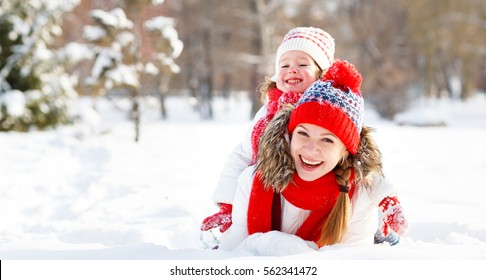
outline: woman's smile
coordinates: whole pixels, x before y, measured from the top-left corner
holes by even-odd
[[[305,167],[314,168],[320,166],[322,163],[323,165],[323,161],[316,161],[304,158],[301,154],[300,157],[301,161]]]
[[[336,136],[326,129],[312,124],[302,123],[297,126],[292,133],[290,152],[294,162],[296,171],[301,178],[306,181],[313,181],[321,177],[331,171],[346,154],[346,147]]]

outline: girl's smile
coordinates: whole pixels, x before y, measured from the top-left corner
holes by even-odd
[[[277,79],[276,83],[278,88],[284,92],[292,92],[301,93],[305,91],[311,84],[317,80],[320,69],[314,61],[311,56],[302,51],[292,50],[294,51],[289,51],[283,54],[279,62],[279,69],[277,73]]]

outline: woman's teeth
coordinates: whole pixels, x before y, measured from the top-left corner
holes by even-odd
[[[315,166],[316,166],[322,163],[322,161],[314,161],[306,159],[302,157],[301,158],[304,164],[305,163],[306,165]]]

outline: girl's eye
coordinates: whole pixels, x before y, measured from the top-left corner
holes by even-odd
[[[288,68],[290,66],[288,65],[281,65],[281,68]]]
[[[301,67],[307,67],[309,65],[307,64],[300,64]]]

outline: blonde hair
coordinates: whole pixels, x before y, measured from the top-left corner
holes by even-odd
[[[341,164],[337,165],[334,170],[336,176],[336,180],[340,188],[340,193],[334,206],[322,226],[319,239],[317,243],[319,247],[339,243],[347,231],[348,222],[350,213],[350,200],[348,194],[351,187],[350,182],[352,171],[352,155],[344,159]]]
[[[351,176],[354,170],[354,186],[364,185],[366,187],[371,187],[372,182],[370,174],[378,174],[383,176],[381,154],[371,133],[373,129],[363,125],[360,135],[360,142],[357,154],[353,155],[349,154],[333,169],[336,175],[336,180],[340,188],[340,194],[333,208],[321,228],[320,237],[317,243],[319,247],[330,245],[341,242],[347,230],[349,220],[351,205],[350,199],[348,193],[351,188]]]
[[[260,94],[260,99],[262,102],[266,102],[266,97],[269,91],[275,88],[276,88],[276,82],[272,81],[269,77],[265,77],[265,80],[261,83],[260,83],[258,87],[258,91]]]

